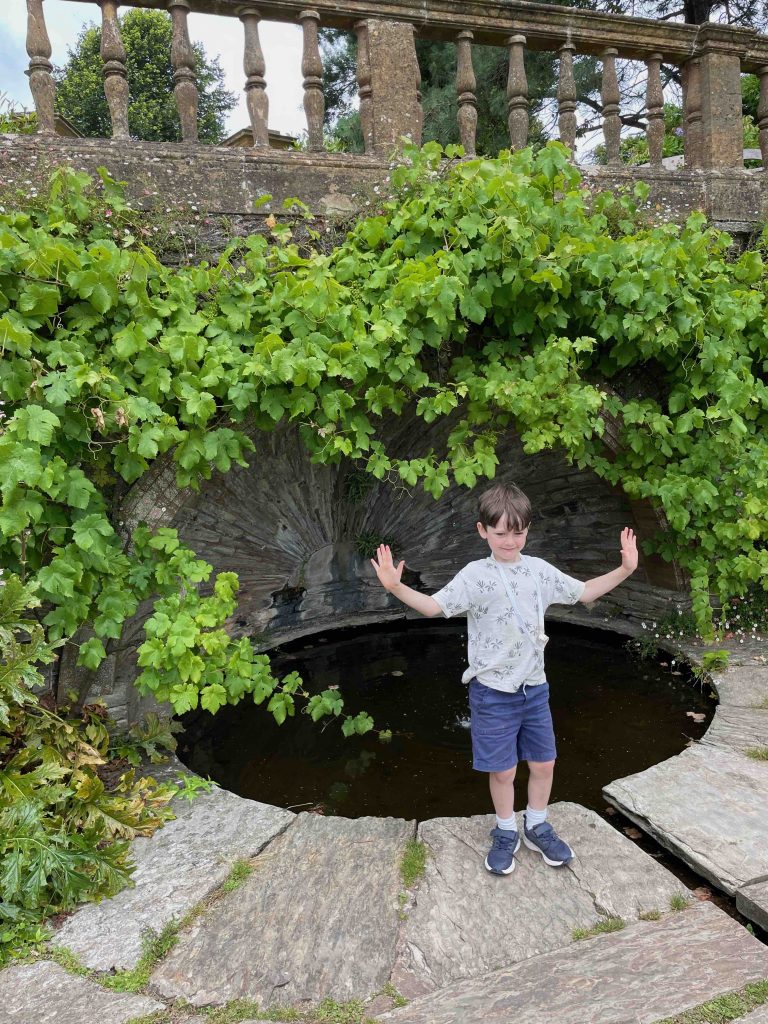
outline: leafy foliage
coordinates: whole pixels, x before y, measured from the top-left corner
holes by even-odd
[[[162,11],[132,9],[119,19],[121,35],[126,53],[126,65],[130,92],[128,119],[131,136],[150,141],[180,141],[181,127],[175,101],[173,71],[171,63],[172,26],[170,17]],[[84,135],[91,137],[111,137],[112,126],[103,86],[103,61],[100,55],[101,28],[91,24],[83,28],[65,66],[56,70],[57,87],[56,106]],[[201,44],[193,44],[196,79],[199,92],[199,108],[198,125],[200,142],[217,143],[223,138],[226,115],[236,105],[237,97],[224,88],[224,74],[217,58],[207,58]]]
[[[0,441],[2,559],[13,571],[35,575],[45,604],[44,622],[53,640],[72,636],[86,623],[93,630],[80,649],[80,665],[95,671],[142,600],[156,599],[139,654],[139,686],[182,711],[199,706],[212,710],[249,696],[284,722],[302,696],[313,719],[332,714],[350,735],[373,728],[368,715],[346,718],[337,690],[309,697],[295,673],[278,682],[247,640],[232,640],[223,627],[236,605],[237,579],[196,558],[172,529],[123,531],[119,496],[161,457],[174,466],[179,487],[190,487],[247,459],[252,429],[270,430],[282,420],[296,424],[313,461],[328,463],[349,460],[375,478],[423,488],[437,499],[451,483],[469,487],[496,474],[498,435],[515,428],[529,455],[556,446],[571,460],[663,511],[669,527],[645,545],[690,572],[697,621],[708,628],[711,588],[722,602],[767,579],[765,272],[758,250],[731,259],[730,239],[694,214],[684,226],[645,226],[632,200],[588,195],[560,145],[487,160],[443,163],[441,147],[431,144],[392,173],[395,197],[355,227],[331,254],[293,245],[288,227],[233,242],[217,263],[169,269],[131,235],[119,245],[104,228],[98,203],[125,204],[116,185],[104,175],[102,199],[94,199],[85,176],[59,170],[44,204],[0,216],[0,335],[5,353],[0,375],[10,417]],[[445,445],[400,457],[385,449],[383,419],[411,404],[426,423],[446,417]],[[651,383],[621,396],[626,382],[637,375]],[[605,445],[607,420],[617,443]]]
[[[77,718],[37,697],[32,689],[43,682],[36,666],[51,661],[54,649],[45,642],[42,626],[29,618],[30,610],[40,605],[32,587],[12,575],[0,588],[0,860],[0,965],[25,943],[38,941],[46,935],[41,925],[46,916],[74,908],[77,903],[114,894],[129,882],[128,840],[137,835],[149,835],[172,815],[167,806],[175,788],[156,785],[152,779],[136,779],[133,768],[112,780],[107,765],[108,734],[102,707],[88,705]]]

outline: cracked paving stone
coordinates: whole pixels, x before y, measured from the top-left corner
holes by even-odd
[[[33,964],[12,966],[0,971],[0,1023],[5,1024],[123,1024],[133,1018],[140,1017],[165,1008],[163,1004],[148,997],[110,991],[85,978],[71,975],[57,964],[49,961],[39,961]]]
[[[379,1021],[397,1024],[539,1024],[543,1021],[561,1024],[652,1024],[768,976],[768,949],[731,918],[706,901],[679,913],[670,913],[658,921],[633,923],[622,931],[583,940],[475,979],[464,979],[413,1001],[409,1006],[380,1016]]]
[[[100,970],[134,967],[140,958],[142,934],[149,929],[159,933],[166,924],[181,917],[208,894],[222,884],[235,860],[253,856],[295,819],[293,812],[236,796],[224,790],[217,789],[201,795],[190,802],[175,798],[172,805],[176,818],[149,837],[137,837],[130,845],[136,868],[132,876],[135,885],[98,904],[89,904],[76,911],[53,936],[52,944],[69,948],[89,967]]]
[[[716,711],[715,715],[701,743],[725,748],[735,752],[744,753],[751,748],[768,747],[768,711],[753,708],[725,707],[719,706]]]
[[[409,913],[392,979],[402,993],[410,998],[462,978],[471,978],[570,944],[574,927],[589,928],[605,916],[636,919],[641,912],[668,909],[670,897],[682,889],[674,876],[595,813],[573,803],[559,803],[551,806],[549,820],[576,852],[570,866],[556,869],[545,865],[541,857],[521,844],[513,874],[502,877],[489,874],[484,866],[494,816],[431,819],[419,825],[419,836],[429,849],[425,875],[417,890],[415,906]]]
[[[302,1006],[329,997],[340,1002],[371,997],[386,984],[393,963],[399,923],[397,896],[402,887],[399,868],[406,842],[415,835],[415,823],[397,819],[365,817],[353,820],[302,813],[291,827],[256,859],[254,870],[241,887],[226,896],[181,934],[178,944],[151,977],[154,988],[168,998],[183,997],[196,1006],[224,1003],[232,999],[249,998],[263,1006],[275,1003]]]
[[[759,926],[763,930],[768,932],[768,879],[749,884],[736,892],[736,905],[739,912]]]
[[[757,879],[768,877],[768,764],[752,760],[737,752],[707,743],[698,743],[670,759],[634,775],[612,782],[602,790],[606,799],[696,871],[731,895],[739,888]]]
[[[762,703],[768,699],[768,668],[761,665],[746,665],[727,669],[712,676],[716,687],[721,707],[727,707],[738,706],[752,708],[759,708]]]

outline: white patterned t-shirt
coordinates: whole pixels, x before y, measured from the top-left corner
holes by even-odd
[[[468,563],[445,587],[431,595],[446,617],[467,613],[468,633],[468,666],[461,678],[465,684],[474,677],[487,687],[513,693],[525,685],[538,685],[545,682],[543,649],[522,634],[523,625],[532,638],[537,637],[546,607],[554,603],[575,604],[583,594],[585,583],[567,575],[539,557],[521,555],[520,560],[512,564],[499,562],[492,556]],[[512,607],[499,570],[506,574],[517,608],[517,615]]]

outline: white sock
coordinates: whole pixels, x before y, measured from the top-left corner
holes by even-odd
[[[542,823],[547,819],[547,809],[539,810],[534,810],[529,805],[524,813],[524,826],[529,830]]]
[[[497,814],[496,820],[497,822],[497,827],[505,830],[512,831],[516,831],[516,820],[514,812],[511,817],[507,819],[500,818]]]

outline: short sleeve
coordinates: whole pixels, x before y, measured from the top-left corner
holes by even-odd
[[[461,614],[468,610],[470,601],[465,573],[463,568],[453,579],[440,590],[430,596],[440,607],[445,617],[449,617]]]
[[[586,583],[564,573],[552,565],[542,560],[540,564],[540,583],[545,610],[550,604],[576,604],[583,594]]]

